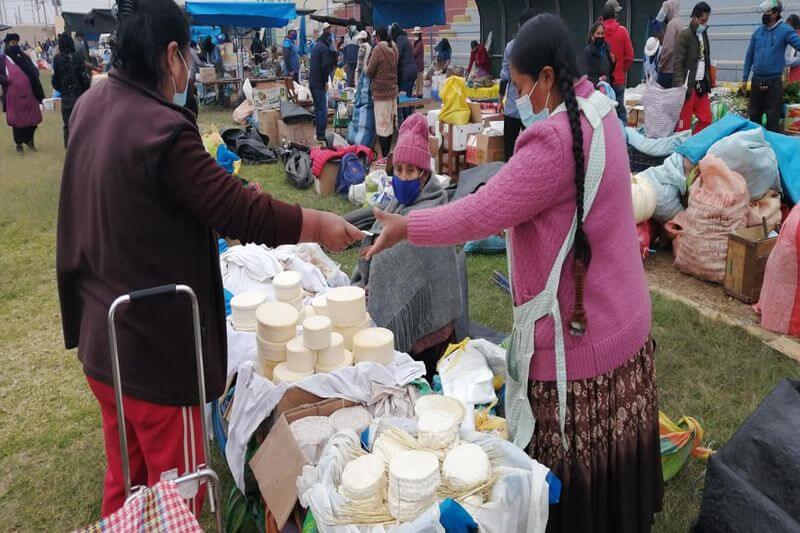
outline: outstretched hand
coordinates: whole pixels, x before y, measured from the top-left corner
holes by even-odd
[[[373,211],[377,221],[381,222],[383,228],[371,247],[365,248],[362,252],[363,258],[370,259],[375,255],[386,249],[390,248],[399,243],[407,239],[407,227],[408,221],[406,216],[395,214],[387,213],[375,207]]]
[[[305,242],[316,242],[330,251],[340,251],[361,240],[363,236],[362,232],[339,216],[328,212],[309,210],[304,209],[303,227],[300,241]]]

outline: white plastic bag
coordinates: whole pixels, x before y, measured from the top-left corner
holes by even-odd
[[[456,350],[440,360],[436,366],[442,381],[442,390],[445,395],[456,398],[467,405],[494,404],[497,400],[493,385],[494,373],[488,363],[488,358],[504,361],[506,351],[484,340],[469,340],[463,347]]]
[[[770,190],[781,191],[780,177],[777,158],[774,151],[767,142],[762,127],[742,131],[721,139],[715,143],[709,148],[708,152],[722,159],[730,170],[742,175],[747,183],[751,201],[759,200]]]

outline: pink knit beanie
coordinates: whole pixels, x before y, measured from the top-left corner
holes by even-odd
[[[422,114],[414,113],[405,120],[400,128],[397,142],[393,154],[393,164],[404,163],[411,164],[423,170],[431,171],[428,135],[428,127],[426,118]]]

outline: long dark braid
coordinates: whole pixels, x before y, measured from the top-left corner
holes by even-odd
[[[538,79],[544,67],[549,66],[553,69],[560,93],[564,101],[573,139],[572,148],[575,164],[576,203],[577,226],[574,242],[573,253],[575,284],[575,300],[573,312],[570,322],[570,333],[574,335],[583,335],[586,330],[587,319],[584,304],[585,277],[591,260],[591,249],[583,227],[584,218],[585,166],[583,135],[580,110],[574,88],[578,73],[576,57],[571,44],[571,37],[564,23],[557,16],[542,14],[525,23],[516,37],[511,60],[517,70]]]

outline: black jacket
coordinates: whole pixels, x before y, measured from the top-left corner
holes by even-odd
[[[403,86],[416,81],[418,72],[415,60],[413,54],[413,47],[406,35],[400,35],[394,40],[398,49],[398,85]]]
[[[694,89],[697,70],[701,55],[700,42],[697,37],[696,32],[697,26],[693,21],[689,26],[681,31],[677,38],[673,61],[673,87],[683,86],[688,76],[687,95]],[[705,80],[710,83],[710,50],[707,30],[702,36],[704,47],[705,71]]]
[[[335,68],[336,62],[336,56],[335,52],[331,51],[328,40],[325,39],[324,36],[320,36],[314,45],[311,51],[309,69],[309,86],[313,89],[324,89],[330,76]]]
[[[615,65],[609,46],[606,43],[602,48],[598,48],[594,43],[590,43],[583,51],[579,59],[579,66],[582,72],[586,74],[589,80],[596,86],[601,77],[605,76],[608,83],[614,86],[613,73]]]
[[[90,88],[90,76],[88,71],[81,56],[76,53],[70,53],[68,54],[57,54],[54,59],[53,68],[52,86],[61,93],[62,98],[72,98],[76,99]]]

